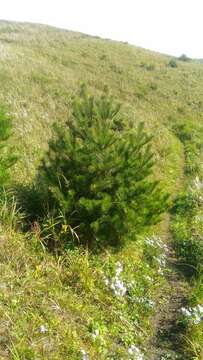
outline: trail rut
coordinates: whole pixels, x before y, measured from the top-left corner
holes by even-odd
[[[182,349],[183,337],[182,330],[178,322],[179,315],[182,307],[187,305],[187,300],[189,292],[190,291],[188,282],[184,275],[184,272],[181,265],[178,263],[172,243],[172,239],[169,239],[167,244],[169,249],[167,263],[167,273],[166,271],[167,286],[162,291],[157,306],[156,314],[153,320],[154,331],[154,335],[149,343],[147,360],[164,360],[169,359],[173,360],[177,359],[182,360],[187,360]]]

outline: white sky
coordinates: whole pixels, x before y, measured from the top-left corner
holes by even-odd
[[[0,19],[42,23],[99,36],[112,39],[126,41],[135,45],[169,54],[178,56],[184,53],[190,57],[203,58],[203,0],[0,0]]]

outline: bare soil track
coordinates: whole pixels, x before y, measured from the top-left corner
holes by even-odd
[[[157,308],[156,314],[153,320],[154,326],[154,335],[149,343],[147,360],[164,360],[168,359],[173,360],[177,359],[180,360],[189,360],[184,353],[183,347],[184,337],[181,326],[178,323],[178,319],[180,315],[181,308],[187,305],[187,300],[189,292],[190,291],[188,282],[184,274],[184,270],[180,264],[179,264],[173,249],[172,241],[170,238],[167,245],[169,249],[167,262],[168,268],[166,275],[167,281],[167,287],[163,289]]]

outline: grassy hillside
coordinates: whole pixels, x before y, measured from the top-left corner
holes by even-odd
[[[202,66],[178,62],[178,69],[168,67],[169,58],[124,44],[89,37],[81,34],[64,31],[42,26],[11,24],[3,23],[0,30],[1,52],[0,77],[1,81],[1,102],[8,105],[10,112],[15,119],[15,125],[17,141],[21,146],[20,150],[23,158],[21,171],[25,178],[29,176],[42,152],[47,140],[51,134],[51,124],[55,121],[62,121],[67,118],[70,107],[71,97],[81,81],[86,81],[92,92],[102,92],[107,84],[114,97],[122,102],[125,113],[130,115],[133,121],[145,121],[147,127],[151,128],[152,132],[156,130],[156,141],[159,151],[158,156],[163,160],[165,154],[174,141],[164,125],[168,121],[168,117],[192,117],[196,122],[201,119],[202,107],[201,98],[202,80]]]
[[[0,284],[0,310],[1,316],[0,339],[0,355],[2,359],[84,359],[142,359],[140,352],[144,353],[146,359],[186,359],[186,355],[181,355],[181,350],[177,348],[177,356],[165,353],[162,358],[152,354],[148,347],[148,340],[156,330],[156,325],[152,319],[157,309],[164,301],[162,288],[168,290],[169,285],[165,276],[163,261],[167,255],[167,250],[163,243],[169,241],[169,217],[166,213],[161,223],[118,252],[109,249],[99,255],[93,255],[86,249],[74,249],[59,257],[52,256],[43,246],[43,235],[38,228],[34,227],[26,234],[22,232],[23,214],[17,211],[11,196],[5,195],[1,201],[0,244],[1,249]],[[114,98],[122,103],[122,115],[131,119],[135,127],[142,120],[148,132],[154,135],[153,144],[157,164],[154,176],[161,180],[173,199],[185,183],[185,144],[177,133],[177,126],[183,122],[192,126],[200,136],[203,119],[203,65],[191,61],[187,62],[175,60],[176,67],[171,66],[170,57],[155,53],[123,43],[115,42],[46,26],[5,22],[0,21],[0,104],[6,107],[8,113],[13,120],[14,132],[11,142],[16,146],[19,156],[19,160],[12,171],[13,183],[23,184],[32,182],[37,167],[48,145],[48,141],[52,135],[52,123],[57,122],[64,122],[70,114],[72,99],[81,81],[86,83],[91,94],[100,94],[108,87]],[[199,342],[201,335],[201,328],[195,338],[187,337],[190,350],[187,359],[200,359]],[[125,296],[118,296],[114,293],[117,273],[123,286],[127,291]],[[150,243],[149,238],[154,240]]]

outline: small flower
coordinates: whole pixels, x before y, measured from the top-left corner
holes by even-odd
[[[199,312],[203,315],[203,306],[201,305],[197,305],[197,308]]]
[[[97,329],[92,333],[92,337],[95,342],[96,338],[98,338],[100,334],[99,335],[99,330]]]
[[[193,183],[195,187],[197,190],[201,190],[203,187],[203,182],[201,182],[198,176],[194,179]]]
[[[41,334],[44,334],[48,332],[48,329],[45,327],[47,326],[41,325],[40,324],[39,331]]]
[[[137,347],[133,344],[128,348],[128,352],[130,356],[133,356],[129,359],[134,360],[144,360],[144,357],[142,353],[138,347]]]
[[[128,353],[131,355],[135,354],[134,353],[135,346],[133,345],[131,345],[128,349]]]
[[[120,275],[123,270],[123,266],[119,261],[115,270],[115,277],[111,278],[113,279],[109,279],[105,277],[104,276],[104,281],[105,285],[110,287],[111,290],[113,290],[115,296],[121,297],[125,295],[127,291],[127,287],[125,285],[123,281],[120,277]]]
[[[82,355],[82,356],[81,360],[89,360],[89,357],[87,353],[84,349],[81,349],[80,351]]]
[[[189,320],[193,322],[196,326],[197,325],[203,320],[203,306],[201,305],[197,305],[196,307],[190,308],[184,308],[184,306],[181,310],[184,315],[189,318]]]
[[[138,302],[136,303],[143,304],[148,308],[153,308],[155,304],[155,302],[150,299],[146,298],[141,298],[143,297],[139,298],[136,300]]]
[[[104,282],[107,287],[109,284],[109,279],[106,277],[104,277]]]
[[[158,270],[158,274],[163,275],[164,275],[163,269],[160,267]]]
[[[153,281],[152,276],[151,278],[148,274],[147,276],[146,274],[145,279],[150,282]]]
[[[126,294],[127,290],[126,286],[125,286],[123,281],[117,277],[115,277],[112,282],[111,287],[111,288],[114,292],[116,296],[124,296]]]
[[[185,316],[190,317],[192,315],[191,310],[188,309],[184,307],[182,308],[181,309],[182,312]]]
[[[194,324],[197,325],[201,322],[202,318],[201,320],[201,317],[196,314],[194,319],[193,320]]]
[[[135,281],[133,280],[129,282],[128,285],[129,288],[134,288],[135,284]]]
[[[119,276],[123,270],[123,266],[119,261],[117,264],[116,272],[116,276]]]

